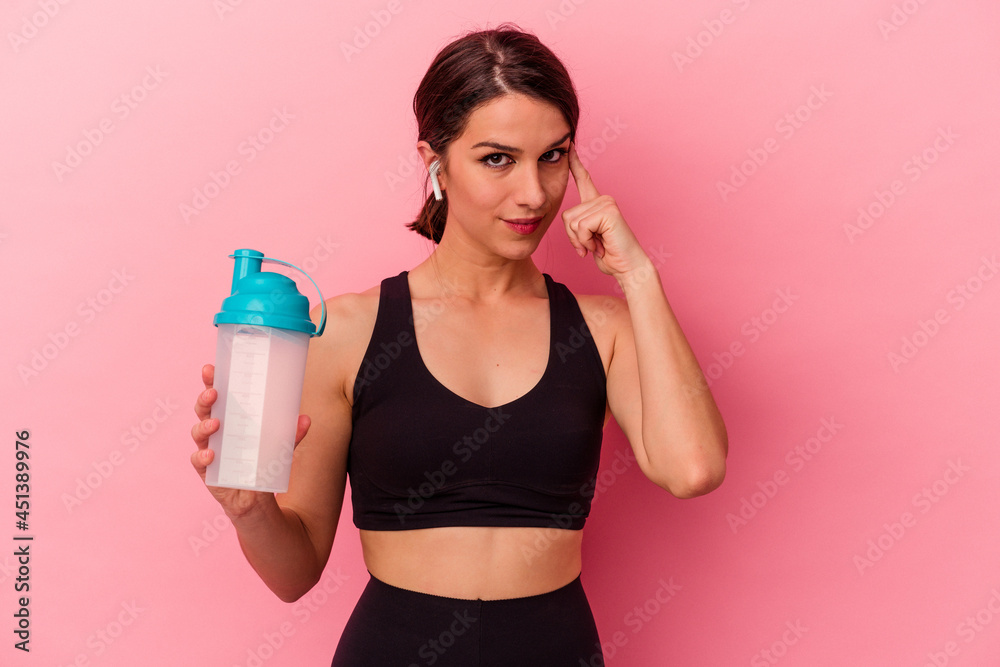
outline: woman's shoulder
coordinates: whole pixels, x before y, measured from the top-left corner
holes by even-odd
[[[369,320],[373,323],[376,315],[381,292],[381,281],[360,292],[345,292],[329,298],[326,301],[328,323],[336,323],[345,328],[353,329]]]
[[[377,314],[381,288],[381,282],[376,284],[360,292],[345,292],[324,300],[327,313],[324,334],[317,339],[327,349],[343,351],[367,341],[373,329]],[[321,306],[317,305],[312,311],[313,321],[318,323],[321,316]]]

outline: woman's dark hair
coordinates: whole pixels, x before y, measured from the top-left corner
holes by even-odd
[[[446,46],[438,53],[421,82],[414,97],[413,106],[418,126],[418,141],[426,141],[441,158],[441,171],[446,173],[449,144],[464,132],[471,113],[479,107],[505,94],[522,94],[553,105],[562,112],[570,128],[570,139],[574,140],[579,117],[579,106],[575,90],[565,66],[537,37],[510,23],[503,23],[498,28],[469,33]],[[440,202],[427,195],[427,180],[424,185],[425,201],[417,219],[406,226],[438,244],[442,236],[447,216],[447,196]]]

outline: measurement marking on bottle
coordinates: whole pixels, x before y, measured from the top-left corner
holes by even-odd
[[[256,482],[267,372],[271,345],[269,328],[242,325],[236,327],[232,346],[230,384],[224,420],[221,463],[219,473],[219,483],[253,487]]]

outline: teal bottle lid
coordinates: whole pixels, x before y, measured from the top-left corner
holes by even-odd
[[[272,258],[265,257],[261,252],[250,249],[237,249],[231,257],[235,259],[231,295],[223,300],[222,309],[213,319],[214,325],[229,323],[259,325],[307,333],[311,336],[322,336],[326,321],[325,301],[317,285],[307,273],[292,264]],[[264,262],[281,264],[298,270],[310,280],[318,292],[322,306],[321,321],[318,330],[309,317],[309,299],[299,292],[294,281],[286,276],[272,272],[262,272],[261,267]]]

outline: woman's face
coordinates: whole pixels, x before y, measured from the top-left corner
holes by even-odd
[[[560,208],[569,177],[568,158],[570,128],[561,112],[554,106],[523,95],[505,95],[475,110],[471,115],[466,129],[448,148],[447,172],[441,180],[449,204],[444,236],[485,247],[502,256],[519,259],[527,257],[534,251]]]

